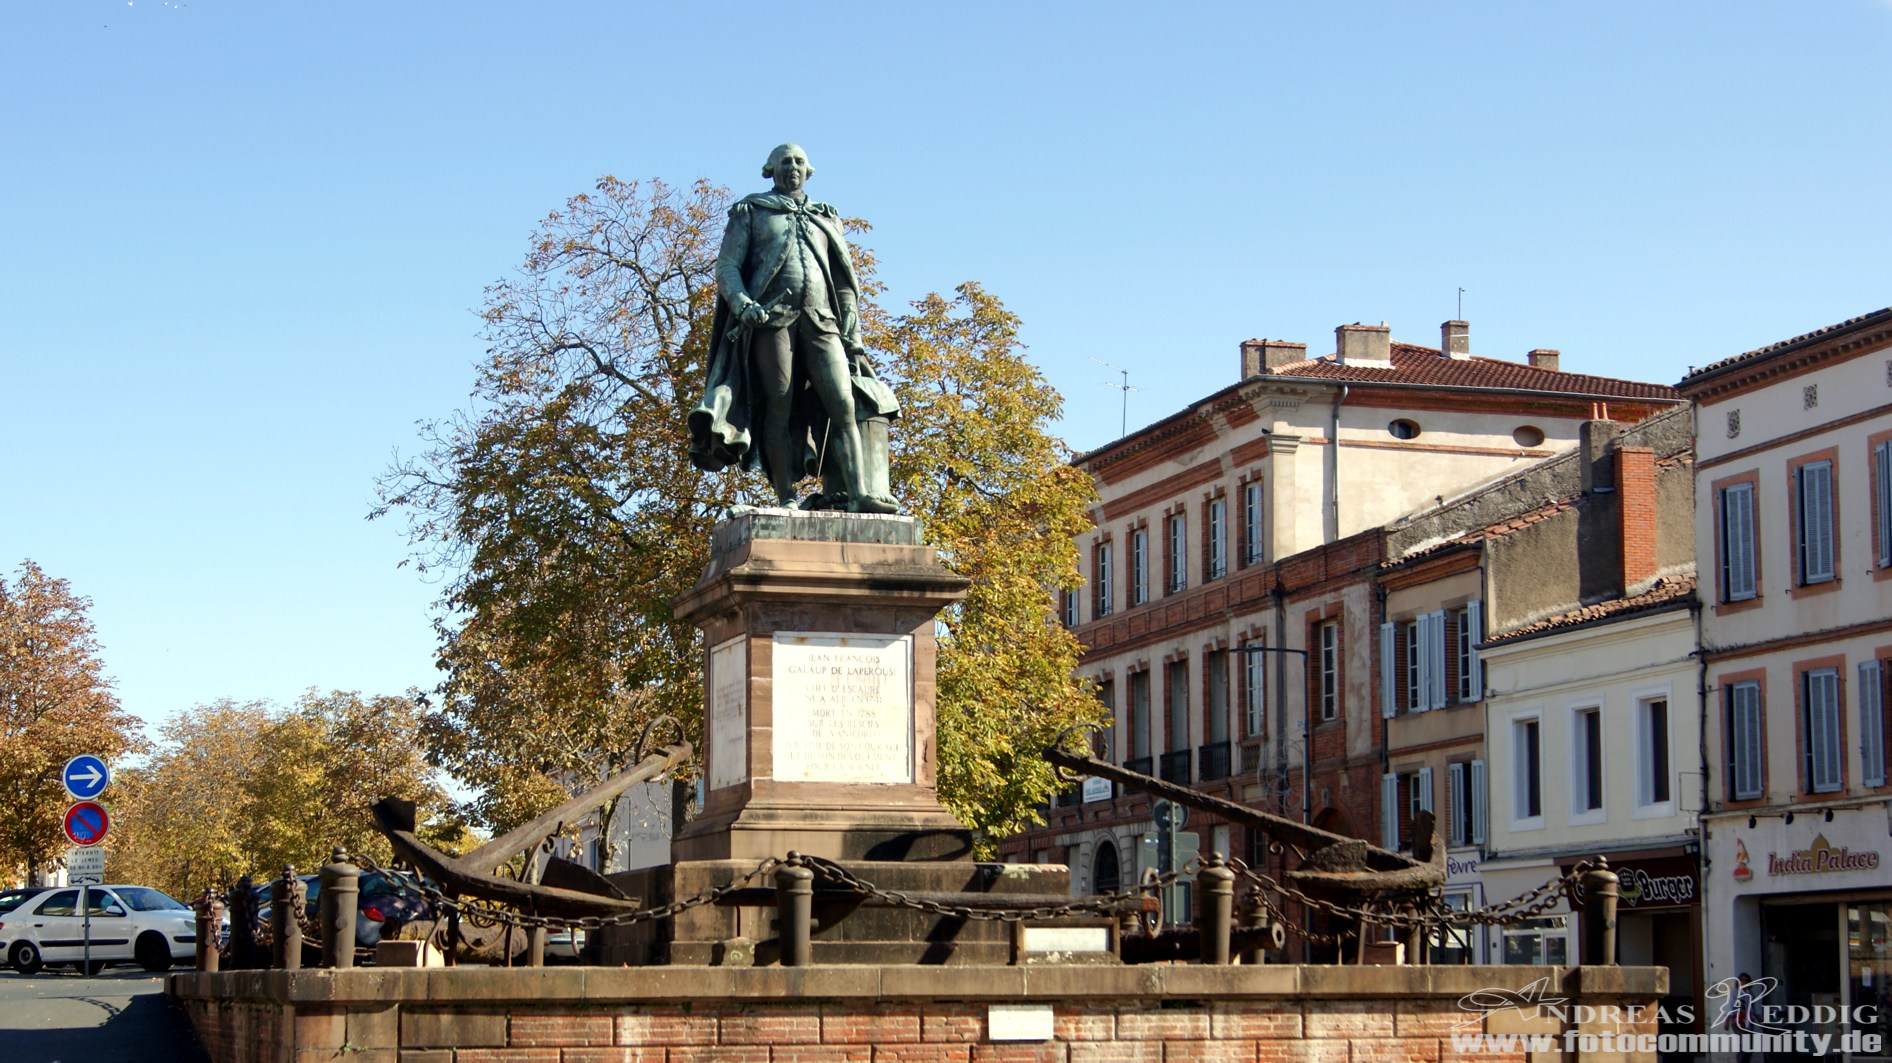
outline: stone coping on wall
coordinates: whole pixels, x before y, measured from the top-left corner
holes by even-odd
[[[594,1002],[598,1003],[779,1002],[783,1000],[1020,1002],[1108,1000],[1155,997],[1173,999],[1308,998],[1455,999],[1478,990],[1527,991],[1547,977],[1544,990],[1580,999],[1659,998],[1668,992],[1668,969],[1651,967],[1410,966],[1246,966],[1155,965],[1116,967],[1046,965],[1017,967],[815,967],[471,968],[242,971],[170,975],[168,993],[181,1001],[253,1002],[298,1005]]]

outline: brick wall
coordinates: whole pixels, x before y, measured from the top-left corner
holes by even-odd
[[[1471,1057],[1452,1039],[1481,1033],[1559,1036],[1576,1027],[1542,1011],[1467,1012],[1459,998],[1478,990],[1519,989],[1548,974],[1568,1004],[1650,1006],[1666,989],[1666,972],[1657,969],[1484,967],[1191,967],[910,968],[643,968],[621,969],[250,972],[173,976],[170,992],[188,1009],[215,1063],[259,1060],[289,1063],[680,1063],[729,1060],[762,1063],[1046,1061],[1053,1063],[1104,1061],[1432,1061]],[[1030,1004],[1050,1011],[1049,1040],[994,1041],[993,1004]],[[1654,1018],[1608,1023],[1615,1030],[1654,1033]],[[1507,1054],[1493,1045],[1475,1058],[1525,1061],[1525,1048]],[[1539,1049],[1532,1061],[1565,1058]],[[1609,1059],[1654,1060],[1631,1052]]]

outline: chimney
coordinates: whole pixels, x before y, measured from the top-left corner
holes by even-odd
[[[1609,493],[1616,489],[1615,464],[1612,453],[1623,431],[1623,426],[1613,421],[1599,419],[1585,420],[1579,427],[1580,486],[1583,494]]]
[[[1555,372],[1560,371],[1560,351],[1556,349],[1548,349],[1540,348],[1531,350],[1527,354],[1528,364],[1534,367]]]
[[[1655,457],[1653,448],[1616,446],[1615,451],[1615,474],[1620,520],[1623,593],[1629,595],[1642,593],[1657,574]]]
[[[1383,322],[1376,327],[1357,323],[1336,327],[1336,345],[1337,359],[1341,365],[1391,368],[1390,345],[1390,328]]]
[[[1280,340],[1262,339],[1251,339],[1241,342],[1241,373],[1243,379],[1266,373],[1271,373],[1286,365],[1307,360],[1307,344]]]
[[[1469,360],[1471,356],[1469,345],[1469,323],[1461,320],[1451,320],[1442,323],[1440,327],[1441,337],[1440,351],[1445,357],[1457,360]]]

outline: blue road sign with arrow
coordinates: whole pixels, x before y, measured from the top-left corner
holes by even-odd
[[[105,789],[110,780],[109,769],[101,758],[93,755],[78,755],[68,761],[62,773],[62,780],[67,791],[74,799],[83,800],[95,797]]]

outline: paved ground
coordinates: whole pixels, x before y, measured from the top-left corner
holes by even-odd
[[[34,976],[22,976],[9,969],[0,972],[0,1060],[13,1063],[201,1063],[205,1058],[185,1017],[164,997],[162,978],[132,967],[115,967],[89,979],[68,968],[45,970]]]

